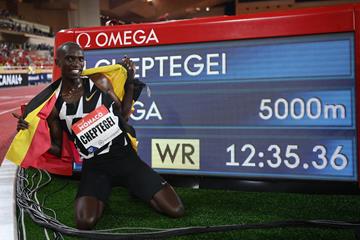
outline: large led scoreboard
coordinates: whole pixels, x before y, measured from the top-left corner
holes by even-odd
[[[75,41],[85,49],[86,68],[113,64],[127,54],[137,65],[136,76],[148,85],[138,101],[130,121],[137,131],[140,155],[145,162],[161,173],[174,175],[210,177],[250,180],[274,180],[325,181],[355,183],[359,181],[357,112],[359,107],[357,91],[359,72],[359,45],[360,4],[313,8],[273,13],[254,14],[234,17],[221,17],[145,24],[71,29],[59,32],[56,37],[56,46],[67,41]],[[55,76],[59,76],[59,70],[55,69]]]

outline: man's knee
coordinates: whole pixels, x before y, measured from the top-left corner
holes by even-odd
[[[81,216],[76,216],[76,227],[81,230],[90,230],[94,228],[98,220],[96,216],[85,216],[87,217]]]
[[[183,217],[185,213],[185,210],[183,204],[179,204],[179,205],[171,209],[170,210],[168,214],[170,217],[177,218]]]
[[[182,217],[185,213],[185,209],[183,204],[179,197],[171,186],[172,185],[166,184],[161,190],[154,195],[153,200],[156,204],[157,208],[159,208],[161,212],[171,217],[176,218]]]
[[[78,229],[87,230],[93,229],[100,218],[102,214],[104,206],[104,204],[100,201],[93,197],[89,197],[85,196],[77,199],[75,203],[75,219],[76,225]]]

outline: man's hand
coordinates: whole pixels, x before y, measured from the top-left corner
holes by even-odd
[[[22,130],[27,129],[29,128],[29,124],[28,122],[24,120],[23,116],[21,116],[15,113],[12,113],[13,116],[18,119],[17,126],[17,131],[18,131]]]
[[[123,59],[122,57],[120,64],[124,67],[126,68],[128,74],[128,78],[129,80],[133,80],[134,79],[135,71],[135,66],[134,62],[133,62],[126,56],[125,55]]]

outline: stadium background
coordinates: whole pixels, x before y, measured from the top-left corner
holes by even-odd
[[[19,112],[21,104],[25,103],[51,81],[53,60],[54,34],[62,29],[81,27],[139,23],[227,15],[238,15],[257,12],[272,11],[359,2],[355,0],[329,1],[295,0],[262,1],[244,0],[201,0],[197,1],[135,0],[72,0],[17,0],[0,1],[0,73],[2,77],[0,83],[0,162],[3,158],[6,150],[15,132],[15,124],[10,112]],[[129,197],[123,189],[114,192],[103,219],[97,229],[120,227],[147,227],[168,228],[185,226],[266,222],[287,219],[333,219],[356,220],[360,212],[360,200],[355,195],[331,195],[249,192],[218,190],[179,188],[178,191],[187,206],[187,216],[180,220],[170,220],[154,213],[141,203]],[[338,230],[298,229],[292,230],[276,229],[269,230],[222,233],[186,237],[183,239],[227,239],[234,238],[257,239],[351,239],[355,236],[352,231]],[[71,179],[55,178],[52,184],[39,193],[39,197],[51,207],[60,213],[58,217],[66,224],[73,225],[72,202],[76,187],[76,180]],[[44,233],[42,228],[32,223],[30,219],[26,218],[28,239],[44,239]]]

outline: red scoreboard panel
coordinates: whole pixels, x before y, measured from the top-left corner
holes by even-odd
[[[137,76],[149,86],[150,91],[142,94],[129,121],[136,129],[139,142],[139,154],[145,162],[161,173],[181,178],[184,183],[187,178],[199,185],[228,186],[231,180],[237,185],[244,183],[273,183],[277,186],[288,185],[294,190],[298,184],[308,187],[317,185],[359,187],[359,162],[357,116],[358,110],[359,45],[360,4],[351,4],[338,6],[311,8],[278,12],[140,24],[61,30],[56,36],[56,47],[67,41],[77,42],[85,51],[86,68],[113,64],[127,54],[136,64]],[[60,76],[59,69],[54,68],[55,79]]]

